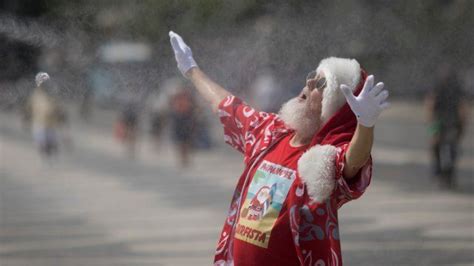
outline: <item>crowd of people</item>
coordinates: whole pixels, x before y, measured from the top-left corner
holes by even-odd
[[[130,158],[134,158],[137,150],[137,143],[141,135],[140,128],[148,128],[148,133],[158,153],[162,147],[163,138],[170,137],[176,148],[177,159],[181,167],[189,166],[192,149],[208,149],[212,147],[212,142],[209,130],[209,122],[202,107],[196,100],[190,85],[176,79],[170,79],[168,83],[164,85],[162,89],[150,95],[149,99],[143,103],[132,101],[121,105],[118,109],[118,114],[113,131],[114,136],[124,147],[126,155]],[[35,86],[23,107],[23,125],[30,130],[32,137],[42,159],[50,161],[59,154],[61,147],[72,146],[71,132],[69,132],[68,113],[65,102],[58,95],[58,86],[47,72],[39,72],[35,78]],[[93,105],[92,100],[93,94],[89,91],[79,106],[79,114],[84,120],[88,121]]]
[[[161,149],[164,135],[169,135],[174,144],[180,167],[186,167],[190,165],[190,156],[194,148],[210,148],[210,140],[205,129],[201,129],[206,125],[205,120],[190,88],[180,81],[175,81],[171,87],[167,86],[162,90],[151,96],[144,108],[140,107],[137,103],[130,103],[123,106],[115,125],[115,137],[124,144],[130,157],[134,157],[140,126],[140,121],[146,121],[144,123],[155,146],[157,152],[164,152]],[[148,115],[141,115],[144,111]]]
[[[161,151],[163,138],[169,137],[173,141],[179,167],[186,167],[190,165],[192,150],[196,148],[210,148],[212,141],[210,135],[209,122],[195,96],[191,85],[179,79],[170,79],[168,83],[154,93],[150,94],[146,103],[132,102],[120,105],[118,117],[114,127],[114,136],[123,146],[130,159],[135,157],[137,140],[140,135],[140,128],[148,128],[149,135],[156,148],[157,153]],[[456,164],[459,157],[459,144],[463,136],[468,118],[468,107],[465,93],[454,69],[451,64],[445,63],[438,66],[437,80],[434,87],[428,90],[424,103],[427,116],[430,152],[432,167],[432,175],[442,188],[456,188]],[[39,72],[35,77],[36,86],[32,91],[23,109],[23,120],[25,127],[30,129],[32,137],[42,159],[49,161],[58,154],[60,143],[65,147],[72,147],[72,141],[67,111],[57,93],[59,89],[46,72]],[[251,102],[258,106],[260,110],[276,110],[272,105],[270,92],[276,90],[264,88],[275,84],[270,75],[264,75],[255,81],[255,94]],[[92,92],[87,98],[87,109],[82,103],[79,110],[81,117],[85,113],[89,113],[92,106]]]
[[[182,167],[188,167],[191,163],[191,154],[194,149],[207,149],[211,147],[211,141],[206,117],[194,96],[193,92],[187,84],[179,80],[173,80],[173,82],[149,97],[148,101],[141,102],[137,101],[130,101],[119,105],[117,118],[114,123],[113,134],[114,138],[124,147],[125,153],[131,159],[135,158],[137,151],[137,144],[141,135],[141,128],[148,128],[148,133],[158,153],[163,152],[162,138],[168,137],[172,140],[177,156],[177,166]],[[32,137],[42,159],[51,163],[61,150],[72,146],[72,140],[68,118],[68,111],[65,103],[58,95],[59,88],[47,72],[41,72],[36,75],[35,80],[36,87],[32,90],[23,107],[23,121],[24,127],[30,130]],[[79,110],[79,114],[87,122],[90,118],[82,115],[90,112],[81,104]],[[91,108],[90,102],[87,108]]]

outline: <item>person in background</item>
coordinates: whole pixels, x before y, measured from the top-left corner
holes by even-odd
[[[195,135],[196,111],[196,104],[192,93],[188,87],[180,86],[175,91],[170,98],[170,113],[173,139],[177,146],[178,154],[181,167],[188,167],[190,163],[190,155],[194,137]]]
[[[430,142],[430,150],[433,170],[433,175],[443,188],[451,188],[455,187],[455,182],[456,164],[458,157],[458,145],[463,135],[464,129],[466,124],[468,112],[464,93],[456,73],[448,63],[444,63],[439,66],[438,73],[438,81],[425,98],[425,106],[427,113],[429,126]]]
[[[115,123],[114,132],[115,137],[125,145],[126,152],[130,159],[134,159],[136,155],[136,145],[138,130],[139,121],[138,112],[138,108],[135,103],[131,102],[126,103],[120,112],[117,122]]]
[[[79,113],[82,119],[87,121],[90,118],[92,111],[93,91],[91,87],[87,86],[83,92],[82,98],[79,107]]]
[[[195,115],[194,137],[193,142],[193,148],[204,150],[208,150],[213,147],[213,143],[211,133],[211,125],[209,121],[209,117],[208,111],[205,107],[201,102],[196,102]]]
[[[33,138],[39,150],[39,152],[42,158],[49,159],[58,152],[58,129],[64,120],[65,113],[59,104],[57,99],[52,95],[53,87],[50,77],[46,72],[39,72],[35,77],[36,86],[27,102],[25,110],[25,116],[30,124]]]
[[[167,92],[161,89],[159,92],[151,94],[149,97],[148,105],[149,121],[149,131],[156,148],[159,149],[160,145],[161,138],[165,127],[167,123],[168,110],[169,108],[168,104],[169,104]]]

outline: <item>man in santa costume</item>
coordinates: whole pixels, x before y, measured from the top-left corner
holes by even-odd
[[[285,103],[278,114],[262,112],[254,109],[211,80],[197,65],[190,49],[178,34],[170,32],[170,40],[180,72],[191,81],[199,92],[210,104],[214,112],[218,114],[224,128],[225,141],[244,155],[245,168],[238,181],[216,249],[214,265],[342,265],[342,260],[339,236],[337,210],[345,203],[362,195],[370,182],[372,169],[371,152],[375,122],[382,111],[388,107],[388,93],[381,82],[374,85],[374,77],[367,75],[356,60],[330,57],[321,61],[318,67],[308,75],[305,86],[298,96]],[[251,216],[255,197],[259,197],[262,187],[273,187],[271,199],[260,216]]]

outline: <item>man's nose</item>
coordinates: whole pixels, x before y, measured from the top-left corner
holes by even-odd
[[[316,88],[316,84],[317,80],[315,79],[309,79],[311,80],[307,80],[307,86],[310,92],[314,90]]]

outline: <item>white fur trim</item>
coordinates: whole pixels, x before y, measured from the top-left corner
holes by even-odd
[[[323,72],[327,81],[327,85],[323,92],[322,107],[322,111],[321,118],[324,125],[334,113],[343,106],[346,100],[339,87],[341,84],[345,84],[351,88],[354,92],[358,83],[359,83],[361,70],[359,63],[354,59],[330,57],[321,61],[316,71],[318,73]]]
[[[298,174],[305,184],[308,194],[312,200],[319,202],[323,202],[331,195],[335,185],[335,163],[337,148],[331,145],[316,145],[304,153],[298,161]]]

